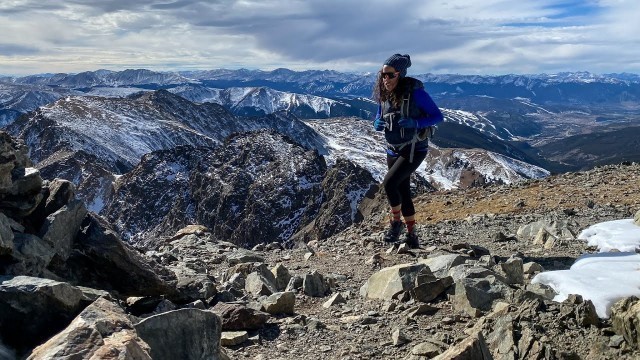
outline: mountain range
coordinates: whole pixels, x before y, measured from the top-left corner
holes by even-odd
[[[626,73],[598,75],[585,72],[555,74],[486,76],[421,74],[416,75],[446,114],[447,123],[458,123],[465,127],[443,128],[434,143],[443,147],[479,148],[500,153],[544,168],[554,173],[587,169],[597,165],[640,159],[640,149],[632,139],[638,125],[637,111],[640,107],[640,76]],[[126,97],[138,92],[165,89],[195,103],[214,102],[223,106],[234,115],[260,116],[283,111],[303,119],[311,119],[347,116],[372,119],[377,107],[369,98],[377,73],[352,74],[333,71],[293,71],[280,68],[272,71],[219,69],[206,71],[158,72],[143,69],[121,71],[101,70],[76,74],[44,74],[21,77],[0,77],[0,124],[8,125],[22,115],[57,99],[72,95],[108,97]],[[598,134],[597,139],[608,146],[602,150],[600,143],[592,141],[594,132]],[[556,155],[568,153],[578,156],[566,157]],[[573,136],[571,143],[563,140]]]

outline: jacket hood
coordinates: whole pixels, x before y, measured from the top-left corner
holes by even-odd
[[[405,77],[405,85],[408,90],[412,91],[418,89],[423,89],[424,87],[423,83],[419,80],[415,78],[411,77]]]

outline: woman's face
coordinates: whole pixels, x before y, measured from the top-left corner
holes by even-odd
[[[384,86],[387,91],[391,91],[397,86],[399,79],[399,72],[394,68],[385,64],[382,68],[380,76],[382,77]]]

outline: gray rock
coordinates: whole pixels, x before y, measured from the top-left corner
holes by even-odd
[[[323,276],[318,272],[314,270],[313,272],[304,276],[302,285],[304,294],[313,297],[323,297],[329,289],[325,281]]]
[[[155,360],[172,359],[221,359],[219,350],[222,327],[221,319],[213,312],[191,308],[172,311],[149,317],[136,324],[135,328],[140,337],[149,345],[151,357]]]
[[[217,303],[212,309],[215,313],[219,315],[222,320],[222,327],[224,331],[245,330],[256,330],[262,328],[269,318],[269,314],[249,308],[245,305],[234,303]]]
[[[230,266],[233,266],[242,263],[252,263],[256,262],[260,263],[264,262],[264,257],[254,252],[248,250],[242,249],[238,249],[227,255],[227,261]]]
[[[268,279],[261,274],[257,272],[253,272],[248,275],[245,281],[245,291],[255,296],[270,295],[277,292],[275,285]]]
[[[416,279],[420,271],[427,266],[423,264],[402,264],[385,268],[373,274],[362,287],[360,290],[360,294],[365,297],[373,299],[390,300],[402,293],[410,290],[414,288]]]
[[[498,280],[494,276],[490,276],[484,279],[463,279],[456,283],[455,294],[453,304],[456,311],[463,311],[473,317],[479,317],[483,311],[488,311],[490,310],[494,300],[507,297],[512,293],[508,286]]]
[[[520,240],[530,241],[534,240],[539,245],[545,244],[549,242],[550,238],[571,240],[575,239],[579,225],[573,220],[566,220],[544,219],[520,227],[517,232],[517,238]]]
[[[301,289],[303,286],[303,278],[297,275],[294,275],[289,281],[285,289],[285,291],[295,291]]]
[[[523,263],[522,259],[515,257],[511,257],[506,261],[500,264],[500,266],[505,275],[506,283],[511,285],[516,284],[524,284],[524,278]]]
[[[70,203],[75,197],[75,186],[70,181],[56,178],[48,184],[49,194],[47,198],[43,201],[44,205],[44,212],[45,216],[52,214]]]
[[[93,302],[102,297],[106,299],[110,300],[111,296],[107,291],[81,286],[75,286],[82,292],[83,298],[83,300],[89,302]]]
[[[418,260],[418,263],[424,264],[428,266],[431,271],[436,277],[440,278],[446,276],[451,268],[458,265],[464,264],[468,257],[455,254],[449,254],[445,255],[438,255],[430,256],[426,259],[422,258]]]
[[[523,270],[525,274],[535,274],[544,271],[544,268],[539,264],[535,262],[528,262],[523,265]]]
[[[538,283],[534,283],[536,284],[527,284],[525,288],[526,290],[538,295],[543,299],[550,300],[552,300],[556,295],[555,291],[549,286],[544,284]]]
[[[322,306],[325,308],[329,308],[337,304],[347,303],[343,296],[339,293],[336,293],[328,299]]]
[[[636,212],[634,216],[634,223],[639,226],[640,226],[640,210]]]
[[[485,278],[491,276],[500,277],[497,273],[489,269],[483,267],[477,266],[470,264],[463,264],[452,267],[448,272],[448,275],[452,277],[455,283],[463,279],[467,278],[471,279],[472,278],[478,279],[479,278]]]
[[[430,305],[426,304],[419,304],[421,305],[414,306],[404,311],[403,314],[408,318],[413,319],[417,317],[418,316],[428,314],[432,314],[436,313],[439,309]]]
[[[28,167],[26,168],[14,168],[11,174],[13,183],[9,193],[19,197],[23,196],[27,197],[34,194],[39,194],[43,183],[39,170],[32,167]],[[38,206],[38,203],[34,204]],[[31,212],[27,212],[26,215]]]
[[[83,358],[103,359],[110,358],[114,353],[118,354],[118,359],[129,360],[136,360],[151,359],[148,345],[139,338],[131,322],[123,310],[116,304],[101,297],[81,312],[64,330],[33,350],[28,359],[32,360],[39,359],[57,359],[66,358],[71,354],[82,354]]]
[[[34,168],[19,168],[17,167],[10,171],[11,181],[10,187],[0,192],[0,206],[5,214],[16,219],[27,217],[37,209],[44,196],[41,191],[43,181],[38,170]]]
[[[395,346],[399,346],[404,344],[410,342],[410,340],[406,334],[405,334],[401,329],[397,328],[392,331],[392,344]]]
[[[627,342],[629,344],[637,349],[640,349],[640,301],[636,296],[631,296],[618,301],[611,308],[611,320],[614,331],[619,335],[622,335]]]
[[[2,213],[0,213],[0,255],[6,255],[12,253],[14,249],[14,243],[13,241],[14,237],[12,229],[10,223],[10,219]]]
[[[291,275],[286,267],[282,264],[278,264],[270,271],[273,273],[275,280],[275,286],[278,291],[282,291],[286,289],[288,284],[291,278]]]
[[[241,273],[235,273],[227,280],[226,284],[227,284],[234,288],[238,290],[244,290],[244,289],[246,285],[246,277]]]
[[[248,340],[248,335],[247,331],[237,331],[233,332],[223,332],[221,336],[220,345],[226,347],[239,345],[243,343]]]
[[[120,239],[105,220],[90,212],[78,236],[75,247],[78,251],[73,254],[67,261],[65,271],[70,273],[77,279],[78,283],[95,288],[114,289],[124,295],[146,296],[163,295],[173,298],[181,298],[172,283],[176,281],[174,273],[145,258],[139,253],[124,243]]]
[[[16,233],[14,238],[15,250],[12,256],[19,262],[8,267],[11,274],[18,274],[32,276],[42,276],[43,273],[55,254],[54,247],[49,243],[34,235],[23,233]]]
[[[450,287],[453,283],[453,279],[449,276],[445,276],[441,278],[436,278],[434,274],[429,270],[429,266],[421,269],[416,278],[414,288],[410,290],[412,298],[418,301],[425,302],[429,302],[437,297]]]
[[[67,283],[46,279],[24,276],[1,276],[0,281],[0,324],[11,324],[11,326],[0,326],[0,335],[6,344],[20,350],[31,348],[41,343],[64,328],[82,309],[83,294],[79,289]]]
[[[512,317],[508,315],[498,318],[493,325],[493,331],[487,336],[486,343],[492,355],[498,359],[516,359],[517,357],[515,351],[516,345],[514,335],[514,321]]]
[[[435,357],[441,353],[442,349],[437,345],[430,342],[424,342],[414,346],[411,350],[411,354],[417,356],[421,356],[429,358]]]
[[[489,350],[481,332],[479,332],[470,336],[461,342],[450,348],[443,353],[435,357],[434,360],[448,360],[452,359],[463,360],[492,360],[493,357]]]
[[[206,274],[199,274],[192,271],[188,271],[187,269],[183,269],[183,271],[174,271],[177,277],[177,281],[176,288],[184,298],[183,301],[195,301],[200,299],[205,300],[217,295],[217,290],[215,284],[215,280],[213,277]]]
[[[265,312],[272,314],[294,314],[295,300],[295,294],[292,292],[279,292],[271,295],[266,299],[262,302],[262,306]]]
[[[40,231],[39,236],[54,247],[56,255],[64,261],[69,257],[75,239],[80,229],[80,225],[88,212],[83,203],[79,200],[75,200],[47,217]]]

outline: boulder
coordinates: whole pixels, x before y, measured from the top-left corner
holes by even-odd
[[[67,358],[73,353],[85,359],[102,359],[113,358],[113,354],[118,354],[118,359],[125,360],[137,360],[152,359],[149,347],[144,341],[140,339],[126,313],[116,304],[104,298],[100,298],[83,310],[64,330],[33,350],[28,359],[32,360],[41,359],[52,359]]]
[[[272,314],[294,314],[295,300],[295,294],[292,292],[279,292],[273,294],[263,301],[262,302],[262,306],[265,312]]]
[[[230,267],[242,263],[252,263],[256,262],[260,263],[264,262],[264,257],[252,251],[244,249],[238,249],[227,255],[227,261]]]
[[[435,357],[434,360],[448,360],[452,359],[461,360],[493,360],[493,357],[489,351],[487,345],[481,332],[478,332],[470,336],[441,354]]]
[[[211,276],[207,274],[201,274],[187,268],[181,267],[177,269],[174,269],[177,279],[176,287],[182,298],[180,300],[183,302],[189,302],[199,300],[205,300],[213,297],[216,295],[217,291],[215,284],[215,279]]]
[[[155,360],[194,359],[207,359],[216,360],[221,359],[220,352],[220,341],[222,329],[221,319],[214,312],[192,308],[186,308],[167,312],[149,317],[134,325],[139,336],[149,345],[151,357]]]
[[[217,303],[212,309],[212,311],[219,315],[222,321],[222,329],[226,331],[245,330],[256,330],[262,328],[269,318],[269,314],[252,309],[244,305],[235,303]]]
[[[427,265],[431,271],[436,277],[441,278],[447,276],[449,270],[453,267],[459,265],[464,264],[468,257],[457,254],[448,254],[444,255],[437,255],[431,256],[427,258],[422,258],[418,260],[418,263]]]
[[[304,276],[302,286],[304,294],[313,297],[322,297],[326,295],[327,291],[329,291],[329,287],[324,278],[320,273],[314,270],[313,272]]]
[[[222,332],[221,338],[220,345],[226,347],[239,345],[248,340],[248,335],[247,331],[235,331],[233,332]]]
[[[611,319],[614,331],[618,334],[623,336],[627,343],[633,346],[637,349],[640,349],[640,299],[634,296],[631,296],[618,301],[611,308]]]
[[[10,219],[2,213],[0,213],[0,255],[12,255],[14,248],[14,235],[10,223]]]
[[[245,291],[257,297],[264,295],[270,295],[277,292],[276,286],[274,284],[270,279],[257,272],[251,272],[247,277],[245,281]]]
[[[282,264],[278,264],[270,271],[274,274],[276,288],[279,292],[285,290],[292,276],[291,275],[286,267]]]
[[[81,224],[88,212],[83,203],[79,200],[74,200],[46,218],[40,230],[39,236],[45,241],[53,246],[55,250],[55,255],[59,257],[62,261],[66,261],[70,255],[76,236],[80,229]]]
[[[478,317],[482,315],[482,312],[491,310],[492,305],[494,300],[507,297],[512,293],[507,285],[498,280],[492,276],[482,279],[474,279],[466,278],[456,282],[455,294],[453,304],[456,311],[462,311],[473,317]]]
[[[500,268],[505,275],[506,283],[511,285],[524,283],[524,273],[523,262],[521,258],[515,257],[511,257],[506,261],[500,264]]]
[[[55,249],[51,244],[34,235],[23,233],[15,233],[14,242],[15,246],[15,250],[12,255],[16,262],[8,266],[6,273],[8,274],[34,276],[39,277],[43,277],[45,270],[55,255]]]
[[[5,343],[21,352],[42,343],[50,337],[66,327],[71,321],[86,305],[83,301],[83,294],[81,290],[67,283],[46,279],[24,276],[1,276],[0,281],[0,334]]]
[[[176,277],[174,273],[148,259],[121,241],[119,237],[106,221],[93,213],[89,213],[83,224],[74,246],[74,250],[64,266],[52,269],[52,271],[66,278],[74,279],[77,283],[90,287],[108,290],[114,290],[125,296],[146,296],[165,295],[171,298],[180,298],[175,288]]]
[[[361,288],[359,293],[364,297],[374,299],[389,300],[397,298],[399,294],[414,288],[416,279],[421,270],[427,266],[423,264],[401,264],[385,268],[373,274]]]
[[[453,283],[453,279],[449,276],[445,276],[441,278],[437,278],[431,271],[429,267],[424,267],[419,272],[415,280],[415,287],[410,290],[412,298],[416,300],[416,301],[427,302],[431,301],[437,297],[450,287]]]

